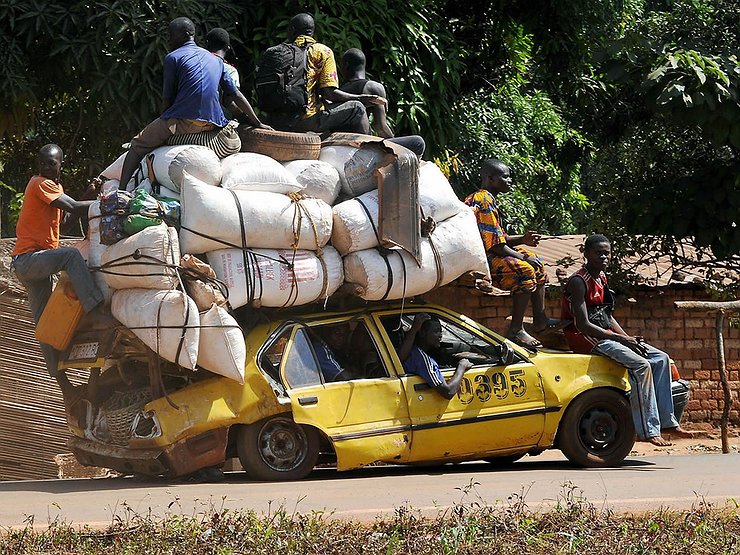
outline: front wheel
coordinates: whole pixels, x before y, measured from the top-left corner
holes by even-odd
[[[615,466],[621,463],[632,449],[635,439],[634,425],[628,399],[618,392],[608,389],[600,389],[585,392],[574,400],[564,416],[559,434],[559,448],[572,463],[586,467],[604,467]]]
[[[266,419],[241,428],[237,440],[237,450],[240,461],[245,471],[252,479],[266,481],[298,480],[307,476],[312,470],[318,460],[319,450],[319,437],[317,431],[313,428],[296,424],[290,417],[280,416]]]

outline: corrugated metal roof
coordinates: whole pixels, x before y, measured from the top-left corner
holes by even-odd
[[[663,287],[682,284],[701,283],[705,281],[706,271],[699,262],[696,249],[688,243],[679,244],[681,258],[686,261],[679,270],[669,255],[654,251],[643,257],[632,257],[624,260],[624,269],[635,273],[641,285],[651,287]],[[583,261],[582,248],[587,235],[563,235],[544,238],[535,250],[543,259],[551,283],[557,284],[560,277],[565,278],[582,265]],[[724,281],[737,281],[740,277],[740,257],[734,257],[731,261]]]

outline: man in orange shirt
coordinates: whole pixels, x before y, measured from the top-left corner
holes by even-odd
[[[103,295],[96,285],[80,252],[72,248],[59,248],[60,225],[63,211],[78,215],[86,214],[89,206],[93,201],[77,201],[66,195],[59,181],[63,156],[61,148],[53,143],[41,148],[38,155],[38,174],[31,177],[25,190],[23,204],[16,228],[17,239],[12,255],[12,263],[18,278],[26,288],[33,317],[38,322],[52,292],[52,275],[65,270],[84,309],[87,313],[103,301]],[[51,346],[42,343],[41,348],[49,374],[56,379],[64,393],[71,391],[72,386],[64,372],[57,372],[58,353]]]

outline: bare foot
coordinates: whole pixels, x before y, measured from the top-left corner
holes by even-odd
[[[666,433],[669,437],[685,438],[690,439],[696,437],[696,432],[690,431],[684,429],[680,426],[673,428],[664,428],[660,431]]]
[[[530,335],[524,330],[521,330],[513,334],[509,333],[507,336],[508,339],[520,346],[531,349],[536,349],[542,347],[542,343]]]
[[[673,445],[670,441],[665,440],[662,436],[656,436],[648,438],[639,441],[647,442],[658,447],[667,447]]]

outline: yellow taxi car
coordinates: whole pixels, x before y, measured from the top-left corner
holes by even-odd
[[[118,353],[118,364],[103,371],[93,394],[71,407],[67,417],[73,436],[68,444],[82,464],[112,468],[124,473],[182,476],[238,456],[248,476],[258,480],[296,480],[310,473],[319,460],[334,459],[338,471],[353,469],[374,463],[409,464],[456,462],[481,459],[504,464],[552,448],[560,449],[572,463],[582,466],[612,466],[620,464],[631,450],[635,436],[628,399],[629,383],[625,369],[602,357],[543,350],[531,352],[517,346],[469,318],[434,304],[384,304],[344,311],[292,312],[258,323],[246,332],[247,362],[245,385],[202,371],[184,376],[181,370],[166,367],[157,380],[150,381],[153,370],[132,354],[129,371]],[[459,392],[449,401],[415,375],[405,374],[396,350],[415,315],[422,311],[438,317],[444,329],[440,353],[435,354],[445,377],[451,376],[459,356],[468,358],[475,365],[465,373]],[[342,370],[327,376],[316,353],[327,347]],[[151,396],[156,381],[163,388]]]

